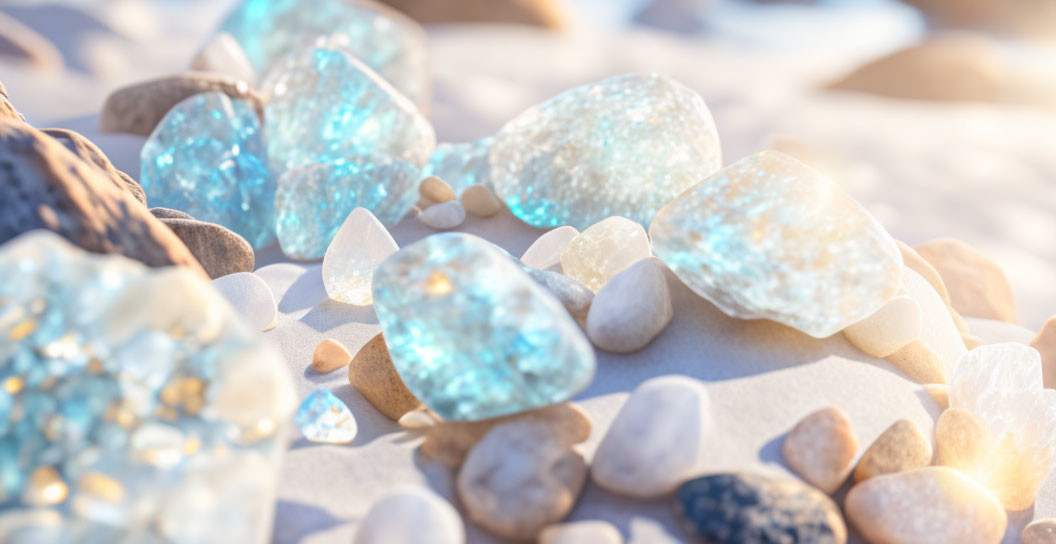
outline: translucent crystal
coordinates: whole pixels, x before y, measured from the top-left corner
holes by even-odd
[[[49,231],[33,231],[0,247],[0,433],[0,541],[13,544],[45,542],[265,542],[269,537],[278,467],[295,401],[286,366],[280,355],[236,317],[228,304],[205,281],[183,268],[149,269],[127,258],[84,253]],[[36,515],[17,515],[32,506]]]
[[[394,364],[410,391],[442,417],[451,420],[478,420],[516,413],[567,400],[588,385],[593,376],[595,362],[593,349],[561,303],[535,282],[510,255],[485,240],[462,233],[436,234],[402,249],[377,267],[373,281],[374,305]]]
[[[763,152],[738,161],[682,194],[658,212],[649,229],[655,251],[689,287],[730,315],[741,319],[766,318],[789,325],[815,337],[826,337],[874,313],[898,292],[902,278],[902,257],[893,239],[857,202],[821,175],[791,157],[775,152]]]
[[[1020,510],[1028,507],[1050,471],[1056,454],[1056,390],[1043,388],[1041,357],[1035,349],[1018,343],[1002,343],[977,347],[965,355],[956,366],[950,392],[950,408],[964,410],[984,421],[989,431],[989,440],[992,445],[984,463],[977,467],[960,467],[991,490],[1008,510]]]
[[[374,271],[378,264],[398,250],[398,246],[390,234],[375,216],[364,208],[356,208],[348,216],[327,249],[322,264],[322,273],[325,289],[330,298],[345,303],[362,306],[370,305],[373,301],[371,288]]]
[[[346,0],[244,0],[224,21],[221,28],[233,36],[242,46],[259,74],[267,73],[274,63],[289,52],[312,42],[321,36],[344,47],[416,103],[424,107],[428,105],[430,95],[425,36],[421,28],[407,17],[378,3]]]
[[[435,176],[444,180],[457,194],[461,194],[465,189],[472,185],[490,183],[490,173],[488,158],[492,138],[486,138],[469,143],[439,143],[422,172],[422,177]]]
[[[320,47],[312,47],[291,53],[273,69],[262,87],[271,95],[265,111],[265,126],[269,156],[275,168],[290,170],[343,159],[352,156],[385,156],[406,161],[420,168],[427,162],[435,146],[435,135],[431,125],[413,104],[364,64],[343,50]]]
[[[209,92],[193,96],[179,103],[159,123],[141,151],[141,183],[152,205],[184,211],[199,220],[220,224],[241,235],[256,248],[264,247],[274,239],[274,205],[276,182],[270,170],[261,137],[261,127],[257,114],[248,102],[231,99],[223,93]]]
[[[590,227],[571,240],[561,253],[560,260],[564,274],[584,284],[596,293],[614,276],[638,261],[652,256],[652,252],[648,236],[643,227],[637,223],[622,217],[610,217]]]
[[[721,167],[721,154],[717,132],[710,113],[699,95],[671,79],[658,75],[626,74],[572,89],[525,111],[504,126],[495,137],[489,156],[492,185],[514,214],[535,227],[554,227],[567,224],[581,230],[612,215],[625,216],[646,226],[660,207]]]
[[[298,409],[295,418],[295,422],[300,428],[305,438],[313,442],[342,444],[351,442],[356,436],[358,428],[352,413],[345,404],[328,390],[321,389],[313,392],[304,400]]]
[[[287,172],[280,179],[275,205],[277,209],[277,231],[280,244],[286,256],[301,259],[313,259],[322,257],[344,221],[355,208],[362,207],[372,212],[377,218],[386,223],[396,223],[411,209],[417,196],[415,186],[418,179],[418,168],[405,162],[373,156],[353,157],[332,163]]]

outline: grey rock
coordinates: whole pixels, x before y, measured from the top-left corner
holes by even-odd
[[[561,302],[569,313],[580,325],[584,326],[595,296],[593,292],[579,281],[554,271],[534,269],[525,269],[537,283],[543,286]]]
[[[219,225],[192,219],[170,218],[161,218],[161,222],[169,227],[189,249],[212,280],[217,278],[239,272],[253,272],[255,264],[255,254],[250,244],[241,236]]]
[[[127,190],[139,202],[146,206],[146,198],[145,193],[139,183],[125,173],[115,168],[106,155],[92,142],[81,134],[70,130],[52,128],[54,129],[44,129],[43,132],[56,139],[68,149],[87,163],[97,166],[117,187]]]
[[[182,211],[161,207],[154,207],[149,210],[157,219],[189,219],[193,221],[194,217]]]

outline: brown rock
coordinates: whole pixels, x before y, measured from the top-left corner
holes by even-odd
[[[146,197],[143,189],[135,180],[125,173],[115,168],[106,155],[96,145],[79,133],[65,129],[44,129],[43,132],[56,139],[68,149],[87,163],[96,166],[118,187],[129,192],[134,198],[146,206]]]
[[[907,419],[900,419],[883,432],[864,453],[854,472],[854,479],[856,483],[879,475],[906,471],[930,465],[932,457],[932,447],[929,439],[915,423]]]
[[[962,315],[1005,321],[1013,323],[1017,321],[1011,286],[1003,270],[995,263],[962,241],[950,238],[940,238],[915,247],[916,251],[939,272],[948,290],[953,307]]]
[[[1044,324],[1030,345],[1040,353],[1042,361],[1043,378],[1045,387],[1051,389],[1056,388],[1056,316],[1053,316]]]
[[[0,84],[0,119],[5,119],[17,121],[24,121],[23,116],[17,112],[9,100],[6,90],[1,82]]]
[[[321,373],[328,373],[349,364],[352,360],[352,356],[346,348],[339,341],[332,339],[326,339],[314,349],[312,362],[312,366],[315,371]]]
[[[212,279],[239,272],[253,272],[255,265],[255,254],[250,244],[239,235],[220,225],[192,219],[164,218],[159,220],[171,229],[187,247]]]
[[[21,122],[0,121],[0,244],[26,231],[38,228],[53,230],[86,250],[98,253],[119,253],[154,267],[184,265],[205,277],[205,272],[189,250],[172,231],[168,229],[126,191],[118,188],[95,167],[87,164],[49,136]]]
[[[60,70],[65,66],[62,54],[53,43],[30,27],[0,11],[0,57],[14,58],[29,64],[38,69],[54,71]]]
[[[1050,518],[1034,521],[1026,526],[1021,533],[1021,544],[1056,544],[1056,519]]]
[[[234,99],[246,100],[262,115],[264,99],[244,82],[222,74],[199,72],[187,72],[181,74],[137,84],[117,90],[107,98],[100,116],[100,127],[103,132],[137,134],[148,137],[171,108],[193,95],[213,91],[221,92]]]
[[[923,387],[940,409],[945,410],[949,407],[949,398],[950,386],[945,384],[926,384]]]
[[[785,439],[782,448],[782,455],[787,465],[810,484],[827,493],[832,493],[838,489],[849,474],[857,448],[857,440],[850,422],[845,413],[837,407],[828,407],[808,415],[793,428]]]
[[[568,17],[563,1],[558,0],[380,0],[423,23],[463,22],[492,22],[521,24],[556,29],[567,27]]]
[[[419,407],[421,403],[406,386],[397,371],[391,359],[383,334],[379,333],[360,349],[350,363],[348,371],[349,383],[377,409],[391,419],[398,420],[406,413]]]

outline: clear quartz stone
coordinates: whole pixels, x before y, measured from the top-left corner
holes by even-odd
[[[331,299],[350,304],[361,306],[371,305],[373,301],[371,288],[374,271],[378,264],[398,250],[398,246],[390,234],[376,217],[364,208],[356,208],[349,215],[328,247],[322,263],[322,273],[325,290]]]
[[[596,293],[614,276],[638,261],[650,257],[652,252],[648,235],[640,224],[622,217],[610,217],[588,228],[570,241],[560,254],[560,262],[564,274],[582,283]]]
[[[295,417],[295,421],[306,439],[313,442],[340,444],[349,443],[355,438],[358,428],[355,418],[345,403],[328,390],[322,389],[313,392],[304,400],[298,409]]]

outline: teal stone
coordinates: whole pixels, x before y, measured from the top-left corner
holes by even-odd
[[[345,403],[328,390],[321,389],[313,392],[302,402],[295,416],[295,421],[306,439],[313,442],[340,444],[349,443],[355,438],[358,428],[355,418]]]
[[[220,29],[230,34],[239,42],[259,74],[265,74],[284,56],[321,38],[341,46],[379,74],[413,102],[426,110],[430,99],[430,87],[425,33],[417,23],[395,10],[374,2],[350,0],[243,0],[227,17]]]
[[[468,187],[475,184],[490,185],[490,170],[488,162],[488,156],[492,138],[485,138],[474,142],[462,143],[439,143],[422,172],[422,178],[433,176],[441,178],[453,189],[456,194],[460,194]]]
[[[435,146],[435,134],[431,125],[413,104],[364,64],[343,50],[313,47],[292,54],[272,72],[264,86],[272,95],[265,109],[267,144],[270,159],[277,170],[287,171],[339,160],[352,156],[384,156],[405,161],[420,168],[427,162]]]
[[[721,154],[717,130],[707,106],[697,93],[667,77],[654,74],[626,74],[574,88],[520,113],[496,134],[489,153],[490,179],[494,190],[516,216],[535,227],[572,226],[580,230],[611,216],[624,216],[647,227],[654,214],[662,206],[721,167]]]
[[[532,279],[508,253],[481,238],[461,233],[436,234],[403,248],[381,263],[374,273],[372,290],[375,307],[394,365],[409,389],[426,405],[446,420],[473,421],[517,413],[568,400],[588,385],[593,377],[595,365],[594,349],[560,302]]]
[[[220,92],[209,92],[192,96],[176,105],[162,120],[148,139],[141,152],[141,184],[153,205],[183,211],[200,220],[221,225],[241,235],[255,248],[262,248],[274,240],[275,220],[274,205],[276,182],[270,169],[261,135],[261,126],[257,114],[249,103],[229,97]]]

